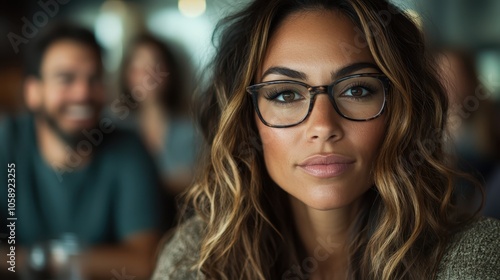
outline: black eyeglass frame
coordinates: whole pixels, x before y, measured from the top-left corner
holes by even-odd
[[[311,86],[303,82],[291,80],[277,80],[255,84],[247,87],[246,90],[252,97],[253,104],[259,118],[266,126],[277,128],[285,128],[295,126],[305,121],[312,111],[314,104],[316,95],[321,94],[327,94],[336,112],[342,117],[349,120],[358,122],[371,120],[379,117],[385,110],[387,99],[387,94],[390,84],[390,80],[384,74],[376,73],[363,73],[361,74],[356,74],[343,77],[335,81],[328,85],[315,86]],[[304,118],[294,124],[286,125],[274,125],[270,124],[264,120],[258,106],[258,90],[265,86],[275,84],[281,84],[283,83],[296,84],[301,85],[308,89],[310,96],[310,102],[308,111]],[[365,119],[353,119],[341,113],[335,101],[333,89],[337,84],[348,79],[356,78],[359,77],[373,77],[378,79],[383,83],[384,99],[381,109],[375,116]]]

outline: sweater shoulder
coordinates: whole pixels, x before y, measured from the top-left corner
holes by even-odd
[[[173,280],[204,279],[197,270],[195,265],[199,257],[200,244],[204,227],[204,222],[198,217],[193,217],[177,227],[173,235],[163,248],[160,254],[152,280],[164,280],[166,279]]]
[[[489,218],[481,218],[476,221],[466,226],[452,237],[445,253],[439,267],[437,280],[452,279],[475,279],[500,279],[500,221]]]

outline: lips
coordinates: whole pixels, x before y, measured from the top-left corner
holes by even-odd
[[[341,175],[353,167],[355,160],[348,157],[334,154],[323,155],[319,154],[309,157],[302,162],[297,165],[300,169],[311,175],[315,177],[322,178],[329,178],[336,177]]]

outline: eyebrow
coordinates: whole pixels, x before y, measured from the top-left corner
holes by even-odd
[[[373,63],[367,62],[360,62],[356,63],[353,63],[331,73],[332,81],[362,69],[371,68],[375,69],[379,71],[379,69],[377,65]],[[303,72],[295,70],[285,67],[281,67],[275,66],[277,67],[272,67],[266,70],[262,76],[261,81],[268,75],[274,74],[286,76],[290,78],[303,80],[307,80],[307,75]]]
[[[297,71],[289,68],[283,67],[272,67],[268,69],[267,69],[265,73],[262,75],[261,80],[262,80],[268,75],[274,74],[281,75],[296,79],[307,80],[307,75],[303,72]]]
[[[43,73],[42,71],[41,76],[43,77],[47,77],[49,76],[58,78],[59,77],[76,76],[80,75],[78,72],[78,71],[71,69],[57,69],[50,73]],[[98,77],[102,76],[102,71],[103,70],[99,69],[87,76],[90,77]]]
[[[54,76],[61,76],[72,75],[76,75],[75,71],[59,71],[52,74]]]

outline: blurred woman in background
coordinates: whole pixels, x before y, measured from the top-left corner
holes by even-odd
[[[188,62],[181,60],[170,47],[151,35],[141,35],[134,40],[124,61],[122,71],[122,86],[125,99],[131,101],[127,104],[132,110],[134,117],[127,120],[134,129],[138,130],[150,151],[156,158],[160,171],[164,178],[166,188],[172,194],[177,194],[184,190],[192,180],[194,163],[196,159],[196,153],[198,144],[194,127],[189,115],[189,96],[186,84],[187,80],[185,76]]]

